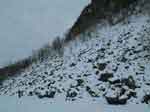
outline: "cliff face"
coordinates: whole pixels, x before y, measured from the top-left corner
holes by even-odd
[[[114,10],[115,10],[128,7],[130,4],[138,0],[92,0],[92,3],[91,4],[95,9],[100,10],[104,9],[107,10],[111,10],[109,9]]]
[[[80,15],[75,23],[70,30],[67,36],[66,41],[73,39],[73,38],[82,32],[86,31],[86,29],[87,29],[93,25],[95,24],[102,19],[110,19],[110,16],[119,12],[123,9],[128,9],[128,8],[130,5],[131,4],[139,0],[92,0],[90,4],[86,7],[84,9],[81,13],[81,15]]]

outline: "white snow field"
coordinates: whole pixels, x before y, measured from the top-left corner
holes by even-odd
[[[36,96],[40,99],[48,99],[54,101],[60,96],[62,96],[62,99],[66,101],[75,101],[81,100],[90,102],[97,101],[103,104],[107,104],[108,103],[106,99],[108,97],[116,97],[123,88],[124,92],[120,94],[119,99],[125,99],[125,104],[141,104],[148,102],[148,100],[144,100],[145,95],[150,93],[149,81],[150,83],[150,59],[149,48],[150,18],[148,15],[140,14],[130,16],[127,20],[112,26],[107,25],[103,26],[99,24],[88,32],[79,36],[85,41],[77,40],[72,42],[64,48],[64,52],[63,56],[56,54],[54,56],[50,57],[43,62],[39,62],[34,64],[16,77],[12,77],[5,81],[0,85],[0,95],[14,96],[18,97],[29,96]]]
[[[47,100],[38,100],[37,98],[33,97],[24,97],[20,99],[19,99],[15,97],[0,97],[0,112],[148,112],[150,111],[150,107],[146,105],[135,105],[117,106],[112,106],[104,104],[103,104],[100,102],[81,102],[65,102],[58,100],[53,103],[51,101]]]
[[[150,37],[150,15],[144,11],[144,7],[143,10],[135,13],[120,22],[116,24],[111,26],[106,23],[100,24],[99,23],[91,28],[86,32],[82,34],[75,40],[64,46],[64,50],[62,55],[56,52],[43,61],[41,61],[34,63],[19,74],[11,74],[17,76],[11,77],[4,81],[0,83],[0,111],[5,112],[50,112],[48,111],[57,112],[150,112],[150,108],[148,104],[150,103]]]
[[[56,36],[61,36],[71,27],[78,17],[85,6],[90,3],[90,0],[0,0],[0,67],[11,62],[13,62],[19,59],[22,59],[30,55],[31,55],[32,51],[35,50],[39,49],[41,47],[45,44],[52,41]]]

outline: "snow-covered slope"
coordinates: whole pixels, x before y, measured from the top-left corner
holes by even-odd
[[[62,34],[66,32],[74,23],[80,14],[84,7],[90,3],[90,0],[12,0],[1,0],[0,3],[0,67],[11,62],[13,62],[19,59],[23,59],[28,56],[31,55],[33,50],[36,50],[40,48],[47,43],[52,41],[56,36],[62,36]]]
[[[49,101],[56,101],[54,100],[61,96],[62,99],[68,101],[76,101],[81,100],[86,101],[117,104],[135,104],[148,103],[148,98],[150,94],[150,60],[150,37],[149,39],[150,31],[150,16],[139,12],[139,14],[130,16],[129,18],[122,22],[113,26],[105,25],[98,25],[90,29],[84,34],[79,36],[84,40],[77,40],[71,43],[64,48],[64,52],[63,56],[56,54],[48,59],[41,63],[41,62],[34,64],[16,77],[10,78],[0,85],[0,95],[14,95],[19,97],[26,96],[36,96],[41,99],[45,98],[52,99]]]
[[[98,24],[90,29],[85,33],[80,35],[76,40],[71,42],[64,47],[63,55],[58,54],[57,52],[53,55],[46,59],[42,62],[38,62],[33,64],[28,68],[19,75],[18,73],[16,77],[12,77],[0,84],[0,110],[8,112],[12,111],[17,112],[17,111],[22,112],[26,111],[29,112],[35,111],[38,112],[57,111],[55,112],[64,111],[76,111],[81,112],[85,111],[104,112],[131,112],[135,111],[140,112],[149,112],[148,104],[150,100],[150,31],[150,15],[144,11],[137,13],[127,18],[121,22],[115,25],[110,26],[106,23],[102,24]],[[110,105],[107,104],[114,104]]]

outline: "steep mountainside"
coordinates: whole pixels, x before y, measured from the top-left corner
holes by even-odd
[[[49,98],[52,100],[54,100],[60,96],[67,101],[79,101],[77,100],[100,101],[105,103],[114,104],[123,104],[130,103],[128,104],[148,103],[150,100],[150,37],[150,15],[146,12],[144,7],[141,11],[138,11],[121,22],[115,25],[110,26],[106,23],[102,24],[98,24],[94,27],[91,28],[86,32],[80,35],[78,39],[65,46],[63,55],[60,55],[57,53],[42,62],[38,62],[34,64],[27,69],[16,77],[13,77],[3,82],[0,86],[0,95],[12,95],[20,97],[25,96],[36,96],[41,99],[45,98]]]
[[[74,24],[71,28],[67,35],[66,41],[67,39],[67,41],[72,39],[81,33],[85,32],[87,29],[94,25],[103,20],[108,20],[110,24],[114,24],[116,23],[116,19],[114,22],[114,16],[118,16],[117,19],[117,21],[120,21],[120,19],[124,19],[125,17],[129,15],[129,13],[133,13],[132,10],[134,10],[136,4],[137,5],[140,1],[140,3],[144,1],[136,0],[103,0],[91,0],[91,3],[85,7],[78,18]]]
[[[13,63],[19,60],[21,60],[28,57],[32,55],[33,51],[37,50],[47,43],[51,44],[52,41],[58,36],[62,36],[74,23],[84,7],[88,5],[90,2],[90,0],[53,0],[55,1],[49,0],[12,0],[14,1],[9,0],[2,1],[2,0],[0,2],[0,68],[2,68],[8,64]]]

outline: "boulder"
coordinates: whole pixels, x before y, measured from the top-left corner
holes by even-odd
[[[99,97],[99,96],[96,92],[91,89],[91,87],[87,86],[86,87],[86,91],[88,92],[91,97]]]
[[[56,91],[47,91],[43,94],[38,94],[38,96],[37,94],[38,98],[42,99],[43,98],[54,98],[54,97],[56,93]]]
[[[118,98],[120,97],[105,97],[108,103],[108,104],[117,105],[123,105],[127,103],[128,98],[126,97]]]
[[[134,97],[136,97],[136,92],[132,90],[125,86],[120,88],[121,87],[112,86],[107,92],[104,96],[105,96],[105,98],[108,103],[108,104],[117,105],[122,105],[126,104],[128,100],[132,97],[136,98]]]
[[[100,81],[107,82],[108,80],[109,79],[113,77],[113,73],[102,73],[99,79]]]
[[[131,89],[135,89],[137,87],[136,84],[136,83],[133,77],[131,76],[130,76],[127,78],[122,79],[122,84],[126,85],[127,86]]]
[[[150,104],[150,94],[145,94],[147,95],[144,95],[142,102],[143,103]]]

